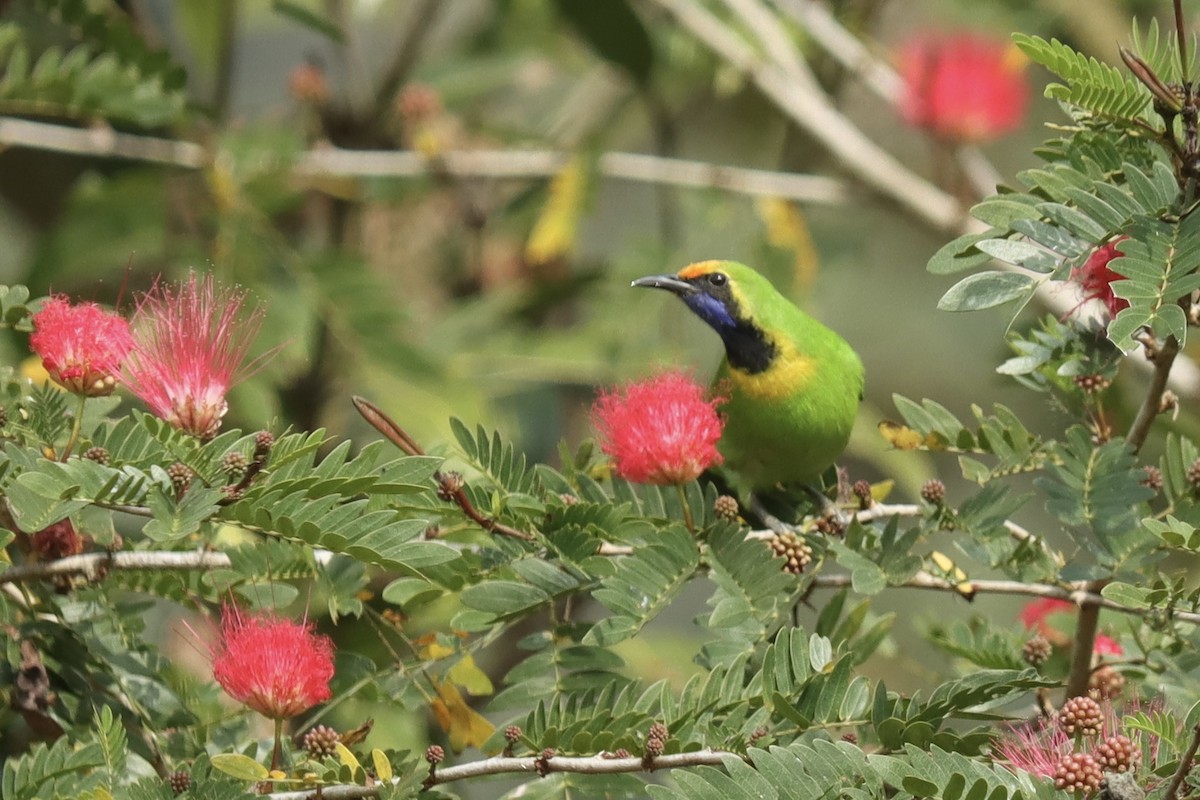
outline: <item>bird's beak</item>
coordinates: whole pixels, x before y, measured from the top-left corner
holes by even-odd
[[[672,275],[657,275],[640,278],[631,282],[632,287],[646,287],[664,289],[681,296],[695,293],[699,290],[695,286]]]

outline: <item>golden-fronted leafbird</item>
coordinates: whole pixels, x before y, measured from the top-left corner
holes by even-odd
[[[840,457],[847,444],[862,395],[865,371],[857,354],[842,337],[799,309],[754,269],[737,262],[713,260],[692,264],[674,275],[649,276],[633,281],[633,285],[664,289],[675,294],[722,338],[726,355],[713,381],[718,393],[728,398],[722,409],[727,419],[719,447],[728,465],[751,490],[764,490],[779,484],[809,484]]]

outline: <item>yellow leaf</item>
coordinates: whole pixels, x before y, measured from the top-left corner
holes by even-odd
[[[379,749],[373,749],[371,752],[372,761],[377,779],[382,782],[389,782],[392,778],[393,774],[391,764],[383,752]]]
[[[489,677],[477,666],[472,656],[467,655],[450,669],[444,676],[455,684],[464,688],[472,695],[476,696],[491,695],[494,691],[494,687]]]
[[[353,772],[361,769],[360,763],[351,751],[343,744],[340,741],[335,743],[335,752],[340,762],[344,765],[349,767]]]
[[[953,584],[956,591],[967,600],[972,600],[976,592],[975,588],[964,571],[955,564],[953,560],[939,551],[932,551],[930,555],[930,559],[942,576]]]
[[[871,498],[876,502],[882,503],[889,497],[895,486],[895,481],[892,479],[887,479],[876,483],[871,484]]]
[[[761,197],[756,204],[757,211],[765,226],[767,239],[771,245],[789,251],[793,256],[796,282],[801,290],[807,290],[815,279],[819,265],[819,257],[804,215],[796,203],[787,199],[775,197]]]
[[[456,754],[469,746],[479,747],[490,738],[494,731],[494,726],[485,718],[469,707],[456,687],[450,683],[435,683],[438,696],[432,702],[432,710],[440,726],[448,733],[451,747]]]
[[[883,420],[878,425],[879,431],[885,440],[894,448],[900,450],[915,450],[921,446],[923,439],[920,433],[912,429],[894,422]]]
[[[551,181],[547,201],[531,232],[525,248],[525,260],[531,264],[545,264],[570,255],[574,248],[587,182],[587,178],[582,159],[577,156],[570,159]]]
[[[447,657],[455,653],[454,649],[434,641],[432,641],[419,649],[419,655],[422,660],[431,661]]]
[[[877,423],[880,434],[897,450],[910,450],[925,449],[935,451],[941,451],[945,449],[945,443],[941,438],[934,434],[923,435],[919,432],[904,425],[886,420]]]

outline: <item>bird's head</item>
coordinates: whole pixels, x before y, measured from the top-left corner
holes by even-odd
[[[633,281],[633,286],[664,289],[677,295],[698,316],[721,334],[751,322],[753,311],[747,289],[766,281],[750,268],[736,262],[711,260],[691,264],[674,275],[659,275],[643,277]]]
[[[769,281],[751,268],[736,262],[711,260],[691,264],[673,275],[657,275],[640,278],[632,282],[633,286],[664,289],[675,294],[699,317],[715,330],[722,337],[731,364],[751,372],[764,370],[776,353],[776,347],[770,335],[763,329],[761,315],[763,309],[777,293]]]

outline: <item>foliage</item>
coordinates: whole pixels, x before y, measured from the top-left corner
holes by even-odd
[[[935,276],[972,272],[944,292],[941,309],[962,312],[1030,302],[1048,283],[1077,282],[1097,248],[1120,244],[1109,289],[1127,305],[1110,317],[1084,302],[1064,315],[1015,316],[999,372],[1034,394],[1043,419],[1012,403],[979,402],[960,415],[946,399],[892,397],[896,420],[880,424],[881,437],[910,465],[922,454],[954,459],[964,480],[928,481],[916,503],[889,503],[890,484],[828,475],[821,501],[791,487],[734,504],[712,473],[678,486],[639,485],[620,478],[590,441],[551,453],[544,431],[578,391],[647,362],[629,326],[650,327],[634,303],[607,295],[614,266],[581,264],[579,224],[604,158],[593,152],[620,103],[639,103],[662,155],[672,154],[674,85],[701,75],[718,93],[742,78],[696,54],[679,30],[632,3],[502,4],[512,18],[471,34],[464,66],[433,62],[442,95],[409,79],[417,50],[404,48],[375,85],[330,101],[332,76],[312,62],[292,75],[294,120],[231,124],[220,63],[203,102],[175,50],[157,50],[137,4],[28,0],[0,24],[0,106],[5,113],[203,140],[212,158],[198,178],[152,167],[96,171],[61,198],[61,217],[29,257],[28,285],[0,286],[0,327],[8,338],[0,378],[0,614],[5,741],[0,798],[227,798],[346,785],[381,797],[456,796],[469,770],[505,769],[520,783],[509,796],[705,798],[1053,798],[1054,783],[998,756],[1011,722],[1092,686],[1144,753],[1136,780],[1160,788],[1176,773],[1195,783],[1187,753],[1197,719],[1196,636],[1200,597],[1189,570],[1200,550],[1200,454],[1193,421],[1164,388],[1200,314],[1200,139],[1194,40],[1187,51],[1155,25],[1136,30],[1123,68],[1104,64],[1059,41],[1018,33],[1017,47],[1061,78],[1046,91],[1070,116],[1030,169],[970,210],[981,226],[943,246],[928,263]],[[131,275],[190,260],[278,293],[258,374],[234,392],[224,430],[202,441],[116,397],[80,400],[36,376],[23,345],[43,292],[92,285],[93,259],[138,251]],[[461,179],[446,152],[471,145],[443,101],[509,80],[502,47],[528,48],[539,36],[587,44],[556,55],[581,86],[620,80],[621,102],[593,111],[598,127],[566,136],[573,151],[549,180],[522,193]],[[222,697],[205,663],[217,607],[231,602],[308,618],[339,644],[330,702],[275,728]],[[469,418],[482,416],[488,382],[538,386],[511,403],[530,407],[486,425],[449,419],[447,443],[427,453],[407,431],[415,396]],[[430,179],[414,190],[378,176],[353,180],[312,171],[321,154],[388,153],[403,148],[424,160]],[[315,37],[357,67],[355,22],[339,8],[279,0],[260,12]],[[178,13],[195,35],[194,66],[233,53],[229,4],[189,3]],[[949,615],[989,591],[1037,596],[1025,626]],[[795,26],[772,16],[783,39],[764,37],[759,88],[805,77],[787,57]],[[919,690],[891,669],[914,652],[896,596],[926,598]],[[394,275],[359,239],[419,239],[428,228],[446,253],[381,249],[415,267]],[[354,404],[378,434],[359,435],[332,400],[354,392],[406,410],[403,428],[361,397]],[[699,25],[760,29],[759,4],[731,4]],[[791,253],[767,253],[803,274],[807,236],[800,211],[789,207]],[[1076,628],[1063,633],[1036,616],[1043,602],[1066,601]],[[530,132],[516,114],[490,118],[488,135],[519,141]],[[408,21],[416,44],[442,11],[432,2]],[[1089,651],[1099,632],[1119,638],[1120,660]],[[630,268],[663,261],[650,247],[628,257]],[[672,197],[662,194],[664,237],[670,238]],[[1125,704],[1138,690],[1163,694],[1139,706]],[[695,646],[675,641],[687,614]],[[1151,377],[1129,374],[1133,360],[1148,361]],[[1041,530],[1017,522],[1043,510]]]

